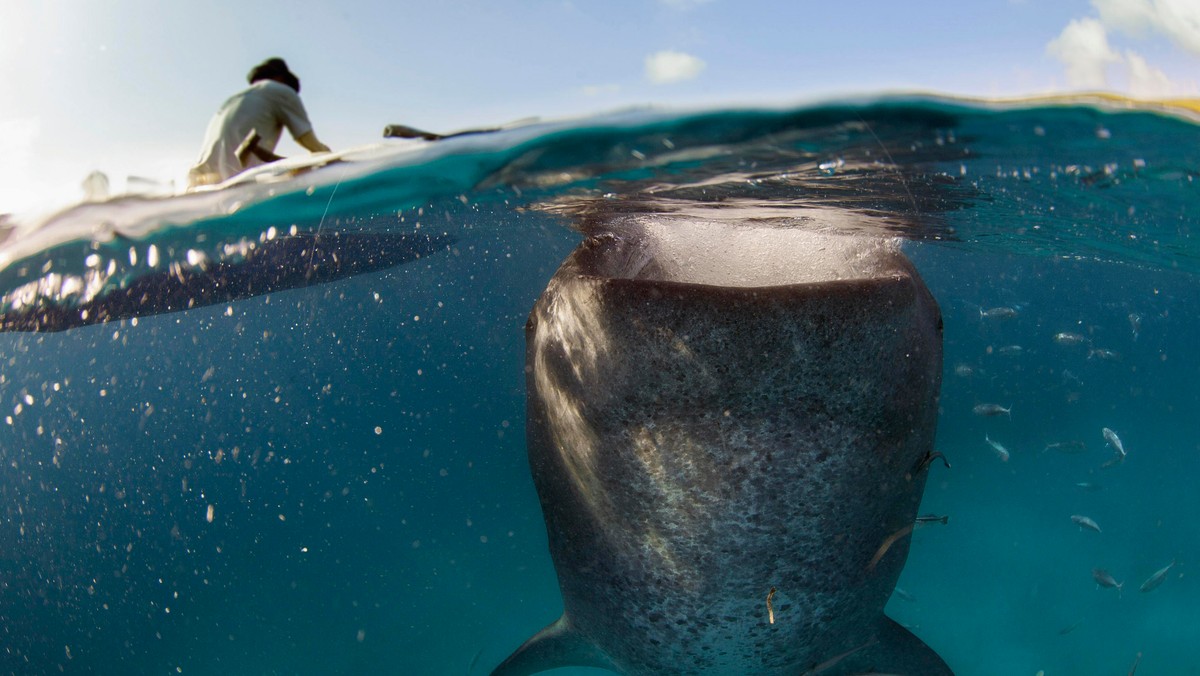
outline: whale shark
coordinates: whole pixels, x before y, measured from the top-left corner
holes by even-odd
[[[449,248],[456,240],[453,236],[421,233],[357,233],[334,231],[319,233],[301,232],[237,244],[234,257],[192,265],[172,264],[146,267],[129,279],[114,283],[100,270],[89,270],[85,275],[66,275],[53,272],[9,289],[0,289],[0,332],[53,332],[119,320],[181,311],[330,282],[404,264]]]
[[[883,613],[905,561],[933,451],[942,363],[942,325],[938,305],[895,239],[830,233],[773,224],[645,214],[621,216],[585,232],[586,238],[561,265],[531,310],[526,329],[527,448],[564,606],[562,615],[519,647],[491,673],[495,676],[516,676],[569,666],[597,667],[624,674],[952,674],[945,662],[922,641]]]

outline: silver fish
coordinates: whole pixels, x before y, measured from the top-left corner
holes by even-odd
[[[1001,444],[992,440],[985,434],[985,440],[994,450],[998,458],[1003,462],[1008,462],[1010,455],[1009,451]]]
[[[1065,346],[1075,346],[1088,342],[1087,338],[1080,334],[1069,332],[1060,332],[1055,334],[1053,338],[1055,343]]]
[[[1140,652],[1136,653],[1135,660],[1129,671],[1127,676],[1135,676],[1138,666],[1139,666],[1143,656],[1143,653],[1139,651]]]
[[[1051,450],[1066,454],[1076,454],[1086,451],[1086,446],[1085,442],[1078,440],[1070,440],[1072,441],[1054,442],[1048,444],[1044,447],[1043,452],[1051,451]]]
[[[997,353],[1004,356],[1018,356],[1024,353],[1024,348],[1020,345],[1013,344],[1011,345],[1002,346],[997,349]]]
[[[1140,592],[1149,592],[1155,589],[1162,584],[1165,580],[1168,572],[1176,563],[1173,559],[1169,564],[1156,572],[1143,583],[1140,588]]]
[[[1072,515],[1070,518],[1072,522],[1079,526],[1081,529],[1086,528],[1098,532],[1102,532],[1100,528],[1096,522],[1090,518],[1082,515]]]
[[[1118,352],[1108,349],[1098,348],[1089,349],[1087,359],[1098,359],[1106,361],[1114,361],[1120,359],[1120,355]]]
[[[1018,312],[1015,308],[1003,306],[1001,307],[996,307],[985,310],[980,307],[980,315],[981,319],[1013,318],[1017,316]]]
[[[1070,633],[1082,625],[1082,621],[1078,621],[1073,624],[1063,628],[1058,631],[1058,635],[1065,635]]]
[[[976,373],[976,369],[964,363],[955,365],[954,372],[956,376],[965,378],[974,376]]]
[[[992,417],[993,416],[1006,415],[1011,419],[1011,406],[1006,408],[998,404],[990,403],[983,403],[973,406],[973,412],[975,415]]]
[[[1128,320],[1130,324],[1133,340],[1137,341],[1139,335],[1142,322],[1142,317],[1137,313],[1130,313],[1128,316]]]
[[[1102,434],[1106,441],[1116,452],[1112,458],[1101,466],[1105,468],[1124,462],[1127,454],[1119,437],[1113,430],[1106,427],[1102,429]]]
[[[1096,568],[1092,570],[1093,578],[1099,586],[1117,589],[1119,593],[1124,583],[1118,583],[1106,569]]]

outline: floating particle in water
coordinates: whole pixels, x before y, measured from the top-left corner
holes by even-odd
[[[206,514],[206,519],[207,523],[212,523],[214,519],[214,515],[215,511],[213,504],[208,504]]]
[[[374,433],[377,435],[381,435],[383,430],[381,426],[376,426],[374,429]]]
[[[822,172],[828,175],[833,175],[844,166],[844,161],[842,158],[838,158],[834,160],[823,162],[818,165],[818,169]]]

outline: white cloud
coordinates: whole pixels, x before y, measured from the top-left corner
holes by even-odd
[[[697,57],[681,52],[665,50],[647,56],[645,60],[645,70],[646,76],[652,83],[663,84],[687,80],[697,77],[706,68],[706,63]]]
[[[1117,51],[1109,43],[1109,30],[1118,31],[1133,38],[1152,38],[1157,35],[1166,35],[1178,45],[1200,53],[1200,0],[1091,0],[1100,16],[1072,20],[1055,39],[1047,44],[1046,53],[1063,63],[1069,89],[1112,89],[1114,82],[1109,78],[1115,70],[1117,87],[1138,98],[1162,98],[1194,91],[1195,85],[1185,88],[1172,81],[1164,71],[1151,65],[1141,54],[1132,50]]]
[[[1176,86],[1162,70],[1153,67],[1140,55],[1128,49],[1125,53],[1124,61],[1128,68],[1129,84],[1129,91],[1133,96],[1141,98],[1163,98],[1180,93],[1180,87]]]
[[[1167,36],[1175,45],[1200,55],[1200,1],[1194,0],[1092,0],[1092,4],[1098,12],[1101,20],[1105,26],[1123,32],[1137,39],[1158,33]]]
[[[1110,65],[1121,61],[1121,56],[1109,46],[1106,28],[1098,19],[1092,18],[1074,19],[1065,27],[1061,34],[1047,45],[1047,53],[1060,61],[1065,66],[1068,86],[1074,89],[1102,89],[1108,86],[1107,70]]]

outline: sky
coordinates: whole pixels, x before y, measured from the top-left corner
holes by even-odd
[[[41,212],[82,198],[81,182],[91,171],[105,171],[118,193],[131,175],[181,185],[199,150],[207,121],[226,98],[243,88],[248,69],[269,56],[283,56],[302,81],[302,97],[318,137],[335,150],[377,142],[386,123],[398,123],[443,132],[536,117],[553,120],[646,105],[674,109],[794,104],[849,95],[909,91],[996,97],[1072,91],[1110,91],[1143,97],[1200,96],[1200,0],[475,0],[342,0],[332,2],[258,0],[187,2],[147,0],[0,0],[0,214]],[[288,139],[277,150],[284,155],[305,152]]]

